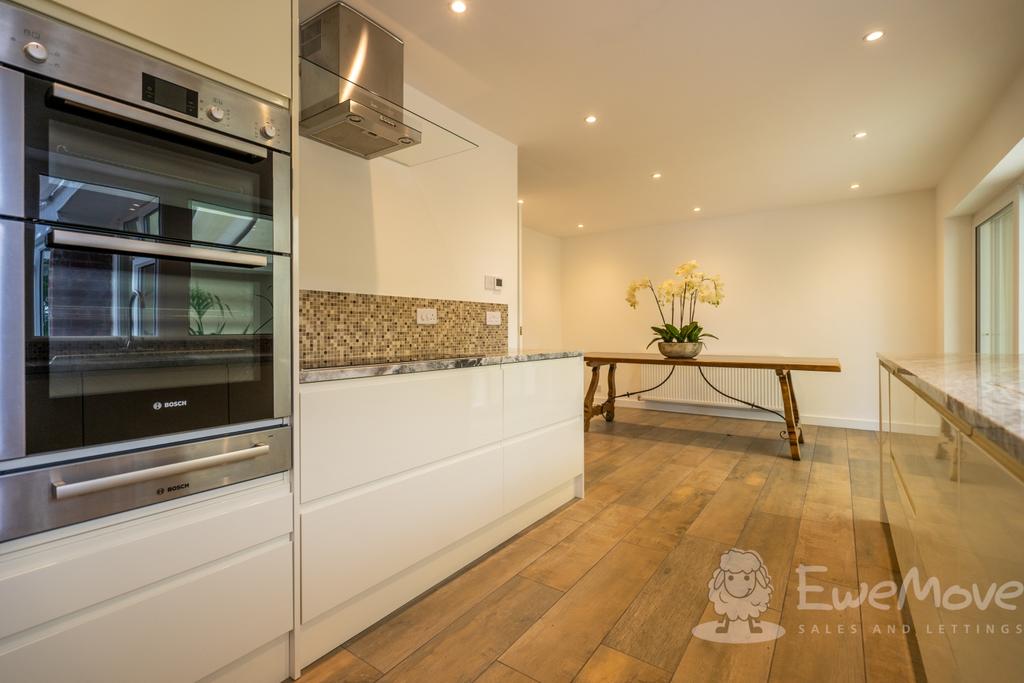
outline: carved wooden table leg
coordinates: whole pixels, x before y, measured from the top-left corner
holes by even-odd
[[[799,433],[794,408],[795,407],[790,379],[788,370],[777,369],[776,373],[779,379],[786,420],[787,434],[789,442],[791,458],[794,460],[800,460]]]
[[[615,410],[615,402],[616,390],[615,377],[617,364],[613,363],[608,366],[607,380],[608,378],[608,397],[606,401],[602,406],[603,417],[610,423],[614,420]]]
[[[583,412],[584,422],[584,432],[589,431],[591,418],[600,412],[600,408],[595,408],[593,404],[595,395],[598,387],[600,375],[600,365],[594,363],[591,367],[591,380],[586,394],[584,400]]]
[[[792,375],[787,371],[787,379],[790,390],[790,394],[793,410],[794,423],[796,427],[798,435],[798,443],[803,444],[804,442],[804,438],[800,421],[800,415],[792,379]]]

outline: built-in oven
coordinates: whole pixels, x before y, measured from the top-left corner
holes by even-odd
[[[291,357],[290,167],[288,110],[42,16],[0,2],[0,540],[287,469],[290,465]]]

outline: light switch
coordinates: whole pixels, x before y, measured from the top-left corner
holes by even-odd
[[[491,326],[501,326],[501,311],[486,311],[486,325]]]
[[[417,324],[424,325],[432,325],[438,323],[438,319],[437,310],[434,308],[416,308],[416,318]]]

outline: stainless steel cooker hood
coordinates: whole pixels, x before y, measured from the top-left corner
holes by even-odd
[[[422,132],[406,124],[403,104],[404,68],[404,44],[399,38],[347,5],[337,2],[301,24],[300,32],[300,56],[321,68],[304,68],[301,75],[301,106],[300,129],[303,135],[368,159],[420,144]]]

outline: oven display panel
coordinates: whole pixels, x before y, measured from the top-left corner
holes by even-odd
[[[198,117],[198,92],[191,90],[143,72],[142,77],[142,94],[143,100],[193,117]]]

